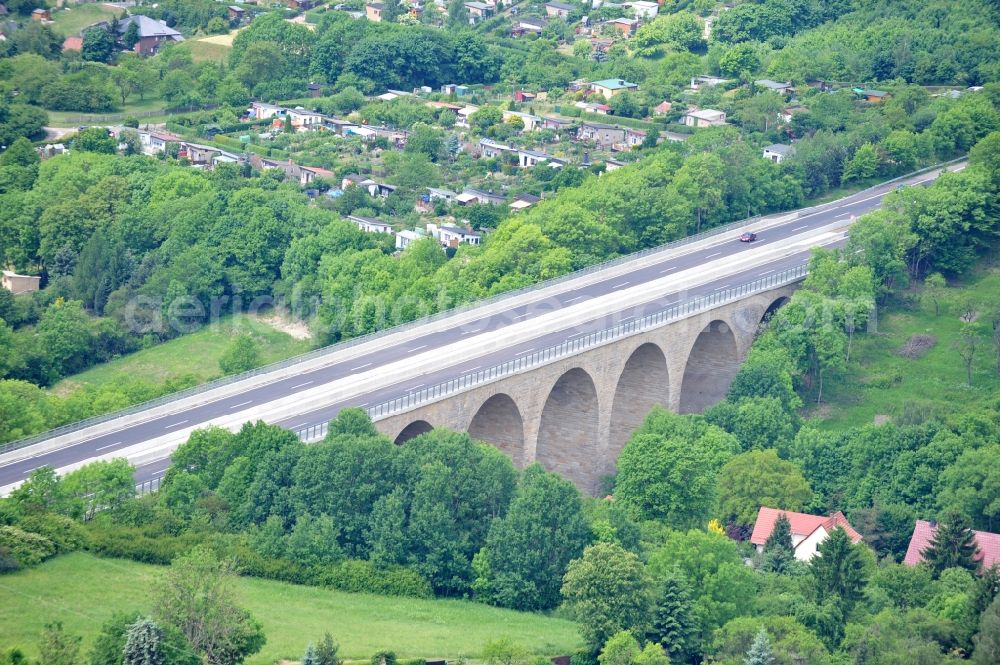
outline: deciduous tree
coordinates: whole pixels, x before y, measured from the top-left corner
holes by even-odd
[[[595,652],[614,635],[623,630],[643,630],[650,609],[649,582],[641,562],[636,555],[612,543],[598,543],[587,548],[582,557],[570,564],[563,582],[562,594],[567,604],[575,613],[578,618],[585,641]]]

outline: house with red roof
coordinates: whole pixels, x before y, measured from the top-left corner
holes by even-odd
[[[780,515],[785,515],[789,521],[795,559],[802,561],[808,561],[816,555],[818,546],[838,527],[845,530],[853,543],[859,543],[863,538],[850,524],[842,512],[838,511],[828,516],[819,516],[765,507],[761,507],[758,514],[750,540],[755,545],[758,552],[763,552],[764,546],[773,531],[775,523]]]
[[[919,564],[924,560],[923,553],[929,546],[937,530],[937,525],[933,522],[922,520],[917,520],[903,563],[913,566]],[[1000,534],[981,531],[973,531],[975,541],[978,547],[976,558],[984,569],[996,564],[1000,564]]]

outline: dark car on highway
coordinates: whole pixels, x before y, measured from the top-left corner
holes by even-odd
[[[742,242],[746,242],[748,243],[757,240],[757,234],[753,232],[747,232],[742,234],[738,239]]]

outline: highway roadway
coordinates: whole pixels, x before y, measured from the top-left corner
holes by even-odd
[[[24,459],[11,461],[12,454],[0,455],[0,488],[19,483],[34,469],[48,464],[59,470],[94,458],[105,457],[133,446],[238,414],[246,414],[246,420],[255,419],[254,411],[279,399],[317,389],[333,382],[386,367],[383,384],[372,390],[316,408],[308,407],[272,422],[294,430],[328,421],[346,406],[371,406],[478,369],[487,367],[656,311],[677,302],[719,291],[807,262],[812,246],[843,244],[843,233],[815,233],[820,227],[848,226],[855,218],[878,207],[884,195],[895,189],[893,185],[814,208],[802,215],[760,232],[755,243],[742,243],[734,236],[723,236],[708,246],[664,252],[662,257],[652,256],[633,272],[588,280],[582,287],[574,280],[565,281],[558,293],[490,313],[480,318],[473,316],[460,325],[433,331],[338,362],[298,373],[175,414],[153,418]],[[602,315],[566,326],[554,325],[530,339],[476,353],[477,339],[491,332],[510,329],[557,311],[568,312],[595,299],[655,284],[640,303],[612,309]],[[394,382],[392,365],[460,342],[470,351],[457,357],[442,352],[441,367]],[[135,476],[139,482],[160,476],[169,462],[167,450],[159,460],[144,460]],[[670,287],[671,275],[698,274],[704,266],[714,266],[713,278],[693,286]],[[792,250],[762,265],[736,269],[755,253],[778,249],[787,244]],[[937,176],[936,172],[914,178],[909,184],[928,182]]]

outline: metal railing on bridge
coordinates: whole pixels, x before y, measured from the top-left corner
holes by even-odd
[[[808,271],[806,265],[800,265],[756,280],[672,305],[654,313],[560,343],[491,367],[466,374],[401,396],[368,408],[367,413],[374,420],[390,416],[467,390],[488,383],[539,367],[622,338],[628,337],[754,294],[790,284],[803,279]],[[326,422],[294,430],[298,437],[306,443],[324,438],[328,428]]]
[[[433,322],[480,307],[546,288],[653,254],[668,251],[715,236],[725,236],[738,229],[762,220],[760,216],[754,216],[657,246],[619,257],[532,285],[461,305],[416,319],[410,322],[350,339],[239,374],[221,378],[214,381],[140,403],[112,413],[95,416],[5,444],[0,444],[0,454],[31,445],[58,436],[70,433],[182,399],[193,396],[243,380],[318,358],[383,337]],[[855,196],[962,161],[964,156],[938,164],[872,186],[850,196]],[[791,214],[802,216],[837,202],[831,202],[800,210],[773,214],[775,218]]]

